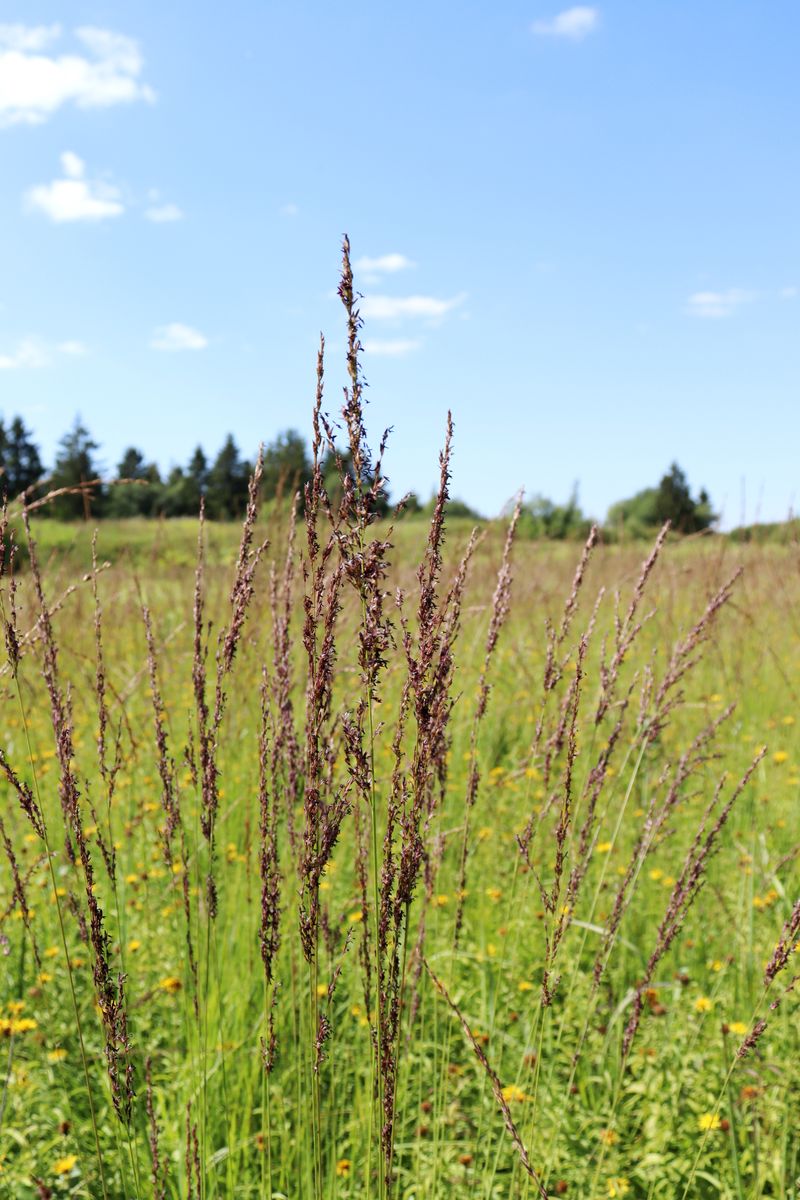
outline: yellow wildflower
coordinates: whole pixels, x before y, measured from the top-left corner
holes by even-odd
[[[70,1154],[56,1160],[53,1166],[53,1172],[57,1175],[62,1175],[70,1173],[76,1165],[78,1160],[76,1154]]]
[[[713,1007],[713,1002],[709,997],[701,996],[697,998],[694,1004],[695,1010],[700,1013],[705,1013],[710,1011]]]
[[[719,1129],[721,1123],[718,1114],[714,1113],[705,1113],[700,1116],[698,1120],[698,1129],[703,1132]]]

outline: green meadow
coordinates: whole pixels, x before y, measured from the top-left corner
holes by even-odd
[[[798,1024],[792,955],[771,979],[764,973],[791,924],[797,893],[799,579],[796,547],[736,545],[721,537],[665,543],[642,586],[647,545],[595,546],[575,591],[580,546],[517,542],[507,551],[508,612],[497,622],[505,527],[483,529],[464,580],[441,746],[425,778],[417,876],[398,916],[384,879],[410,837],[425,711],[408,699],[409,655],[421,655],[418,564],[425,561],[427,522],[371,525],[368,536],[392,543],[382,589],[389,635],[368,706],[359,647],[365,609],[357,587],[343,591],[329,628],[336,645],[326,709],[315,716],[306,628],[326,615],[302,604],[315,591],[302,519],[287,561],[288,514],[255,526],[254,546],[266,537],[234,660],[221,678],[225,706],[212,738],[218,803],[212,840],[204,832],[203,727],[196,676],[201,664],[207,705],[213,710],[240,532],[230,524],[205,527],[206,562],[196,590],[197,522],[101,524],[92,568],[92,529],[32,520],[50,633],[46,632],[29,562],[4,578],[3,617],[18,644],[3,672],[3,803],[0,1184],[8,1197],[497,1197],[755,1197],[793,1195],[798,1177]],[[470,530],[457,521],[444,541],[437,603],[456,576]],[[312,948],[299,935],[315,904],[310,862],[337,803],[335,840],[319,858]],[[308,805],[311,744],[321,749],[319,804]],[[386,1061],[394,1081],[390,1137],[386,1131]],[[40,830],[23,810],[22,793],[34,797]],[[391,803],[400,805],[391,846],[386,836]],[[631,636],[611,685],[615,650]],[[152,624],[149,656],[142,608]],[[63,797],[75,784],[72,816]]]

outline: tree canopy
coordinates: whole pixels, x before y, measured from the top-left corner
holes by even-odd
[[[644,489],[627,500],[620,501],[610,507],[606,520],[606,527],[612,532],[623,532],[627,536],[642,536],[661,526],[669,520],[674,531],[681,534],[692,534],[711,528],[718,516],[712,511],[710,499],[705,489],[701,489],[696,499],[692,497],[686,473],[674,462],[657,486]]]

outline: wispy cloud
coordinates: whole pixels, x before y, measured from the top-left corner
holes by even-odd
[[[170,223],[182,220],[184,216],[183,212],[176,204],[170,203],[165,204],[149,206],[145,211],[145,215],[146,219],[154,223]]]
[[[383,295],[367,295],[360,304],[361,315],[366,319],[391,321],[406,318],[415,318],[440,319],[457,307],[466,299],[466,293],[462,293],[450,299],[442,299],[431,296],[417,295],[402,297],[395,297]]]
[[[55,357],[62,354],[71,357],[87,354],[87,349],[84,344],[77,341],[65,341],[52,348],[38,338],[28,337],[19,342],[15,350],[8,353],[0,353],[0,370],[37,369],[52,365]]]
[[[367,355],[393,357],[402,357],[417,351],[423,344],[419,339],[367,339],[362,346]]]
[[[282,216],[293,218],[297,216],[299,212],[299,209],[297,205],[293,203],[286,203],[281,207],[280,212]]]
[[[356,270],[365,274],[375,276],[383,274],[391,274],[414,267],[415,263],[404,255],[399,253],[389,253],[378,257],[364,256],[357,260],[354,265]]]
[[[578,6],[567,9],[550,18],[537,20],[532,24],[531,29],[534,35],[556,37],[574,40],[581,40],[597,29],[599,22],[599,11],[596,7],[582,6]]]
[[[70,103],[82,109],[101,108],[138,101],[152,102],[156,99],[152,88],[141,80],[144,63],[138,44],[134,39],[109,30],[83,26],[74,31],[74,38],[79,44],[80,50],[57,55],[52,53],[53,45],[62,39],[61,26],[26,26],[17,24],[0,26],[0,126],[43,123],[62,107]]]
[[[104,181],[85,179],[85,163],[74,153],[68,151],[60,155],[63,177],[46,184],[34,186],[26,193],[25,201],[28,208],[41,211],[51,220],[57,223],[80,221],[96,221],[121,216],[125,209],[119,188]]]
[[[687,304],[687,312],[693,317],[718,319],[731,316],[744,305],[751,302],[755,299],[755,293],[739,288],[732,288],[725,291],[708,291],[696,292],[689,297]]]
[[[205,348],[208,344],[208,340],[205,335],[190,326],[180,323],[173,323],[156,328],[151,341],[151,348],[162,351],[175,351],[200,350]]]
[[[61,26],[57,24],[46,26],[27,26],[19,24],[0,24],[0,51],[29,52],[42,50],[61,37]]]
[[[781,289],[779,294],[782,299],[786,300],[795,299],[798,295],[798,288],[793,285],[789,285],[782,288]]]
[[[61,343],[57,346],[57,350],[61,353],[73,357],[82,357],[88,353],[86,345],[80,341],[74,340],[69,340]]]

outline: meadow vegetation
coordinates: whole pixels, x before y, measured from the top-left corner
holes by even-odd
[[[797,1194],[800,1067],[797,1000],[800,599],[799,547],[658,536],[652,547],[600,544],[592,528],[583,549],[515,538],[519,512],[474,534],[469,520],[448,521],[452,428],[443,429],[440,490],[429,522],[380,520],[383,461],[366,446],[357,309],[346,246],[340,290],[348,327],[348,384],[338,434],[325,416],[322,350],[313,416],[314,467],[299,514],[287,504],[258,517],[258,464],[237,546],[229,524],[107,522],[92,532],[47,520],[47,506],[3,522],[2,614],[6,649],[0,753],[0,1195],[152,1200],[508,1197],[748,1198]],[[345,444],[334,502],[321,467],[337,443]]]

